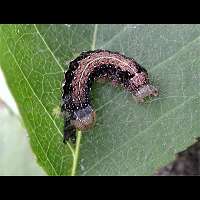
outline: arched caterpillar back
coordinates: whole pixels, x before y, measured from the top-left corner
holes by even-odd
[[[95,121],[96,115],[92,107],[89,93],[93,82],[98,79],[107,79],[111,80],[115,84],[120,85],[131,93],[138,102],[143,102],[145,97],[150,96],[158,96],[158,90],[154,86],[150,85],[147,71],[142,67],[133,59],[125,56],[117,52],[113,52],[106,50],[96,50],[92,51],[84,52],[74,60],[70,62],[69,69],[65,73],[65,78],[63,83],[63,87],[62,100],[61,110],[64,114],[64,119],[65,123],[64,128],[64,144],[67,140],[71,139],[72,143],[76,141],[76,129],[85,130],[89,128],[93,125]],[[69,117],[66,115],[69,114]]]

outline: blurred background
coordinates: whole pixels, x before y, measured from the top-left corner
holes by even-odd
[[[0,176],[12,175],[17,176],[17,175],[21,176],[26,175],[45,175],[45,173],[41,167],[37,163],[36,158],[32,152],[29,142],[29,138],[26,130],[23,125],[17,106],[10,92],[5,80],[5,79],[0,66],[0,127]]]

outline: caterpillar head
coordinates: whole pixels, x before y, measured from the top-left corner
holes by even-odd
[[[78,109],[77,110],[73,112],[71,123],[76,129],[81,130],[85,130],[92,127],[95,122],[96,118],[96,114],[93,110],[90,105],[89,105],[84,108]]]
[[[145,97],[152,96],[158,96],[158,89],[155,87],[149,84],[149,80],[148,75],[146,71],[143,71],[139,73],[136,73],[134,77],[130,79],[132,87],[133,89],[134,87],[134,94],[136,101],[141,102],[143,102]]]
[[[140,102],[144,102],[144,98],[146,97],[153,96],[158,96],[159,92],[158,94],[158,89],[155,87],[149,84],[145,84],[141,86],[140,86],[135,94],[136,101]]]

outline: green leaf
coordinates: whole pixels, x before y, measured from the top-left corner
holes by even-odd
[[[0,64],[5,74],[9,86],[17,102],[21,115],[29,133],[32,148],[37,157],[39,163],[49,175],[151,175],[159,168],[174,159],[174,154],[184,149],[192,143],[199,134],[200,125],[199,121],[200,115],[198,111],[200,99],[199,81],[200,77],[200,25],[0,25]],[[103,84],[95,83],[91,94],[93,104],[97,112],[97,121],[95,127],[82,135],[79,135],[76,147],[71,144],[63,145],[62,140],[62,134],[63,120],[58,115],[61,93],[61,83],[63,79],[63,71],[69,67],[65,63],[76,57],[80,52],[99,48],[118,51],[136,59],[139,63],[149,71],[151,82],[159,88],[160,93],[159,97],[149,99],[144,104],[136,104],[130,94],[126,92],[121,88],[113,88],[110,83]]]

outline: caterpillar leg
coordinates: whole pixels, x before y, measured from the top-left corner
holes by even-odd
[[[74,126],[72,124],[71,126],[70,120],[69,118],[65,118],[64,121],[64,132],[63,139],[63,143],[66,144],[66,141],[70,141],[69,140],[73,143],[76,143],[76,130]]]

